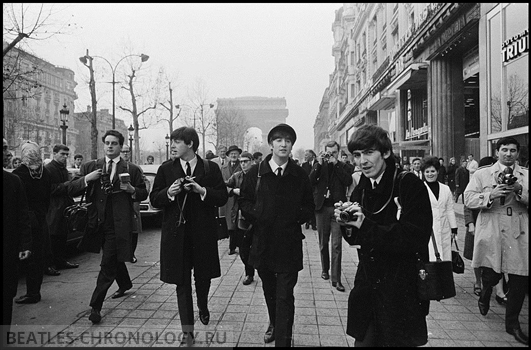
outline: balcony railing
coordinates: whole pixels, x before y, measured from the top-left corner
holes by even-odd
[[[389,65],[390,59],[390,58],[388,55],[385,60],[383,62],[375,72],[372,77],[373,81],[377,81]]]

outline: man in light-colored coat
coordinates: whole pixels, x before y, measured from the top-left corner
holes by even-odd
[[[505,322],[506,331],[514,336],[517,341],[528,344],[528,336],[523,333],[518,319],[528,287],[529,257],[529,223],[528,219],[529,189],[528,170],[519,166],[516,162],[519,156],[520,146],[519,142],[511,137],[505,137],[498,140],[496,144],[496,153],[499,160],[495,164],[478,169],[472,177],[464,193],[465,205],[472,209],[481,209],[476,222],[476,229],[472,267],[479,267],[482,271],[482,290],[478,303],[481,315],[487,315],[493,286],[497,284],[503,274],[508,274],[509,278]],[[514,184],[502,181],[501,177],[508,179],[510,175],[503,175],[511,172],[516,179]]]

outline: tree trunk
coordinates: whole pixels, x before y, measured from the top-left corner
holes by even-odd
[[[96,92],[94,75],[93,64],[92,65],[93,58],[89,55],[89,51],[87,48],[87,53],[86,57],[88,58],[89,64],[90,78],[89,85],[91,97],[92,107],[91,130],[91,159],[98,159],[98,139],[97,116],[97,107]]]

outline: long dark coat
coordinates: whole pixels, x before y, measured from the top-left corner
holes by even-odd
[[[32,243],[30,222],[29,218],[28,205],[24,186],[21,180],[15,175],[4,170],[3,173],[3,242],[3,254],[2,258],[3,264],[3,289],[4,297],[8,297],[13,298],[17,292],[18,276],[16,267],[19,260],[18,254],[22,251],[31,250]]]
[[[233,197],[234,196],[229,196],[227,202],[220,210],[221,215],[224,215],[227,223],[228,230],[236,230],[237,226],[233,220],[232,214],[232,209],[234,208],[237,198]],[[226,184],[227,184],[231,176],[236,173],[242,171],[241,165],[239,159],[235,164],[235,166],[231,166],[231,161],[227,159],[226,163],[221,167],[221,172]]]
[[[227,182],[227,185],[229,197],[229,201],[232,200],[232,205],[230,208],[230,215],[227,215],[227,217],[230,217],[230,221],[231,225],[228,229],[236,230],[238,222],[238,217],[239,205],[238,200],[239,196],[233,193],[232,189],[240,188],[243,182],[244,176],[243,170],[235,173],[231,176]]]
[[[300,226],[312,217],[315,208],[309,179],[305,171],[290,158],[285,170],[280,178],[272,171],[268,163],[273,155],[269,154],[258,166],[253,166],[244,177],[239,200],[240,208],[244,217],[253,224],[253,239],[249,259],[249,264],[256,268],[265,267],[275,272],[291,272],[303,270],[303,262],[302,241],[304,237]],[[259,174],[261,178],[257,196],[255,190]]]
[[[199,185],[206,188],[206,196],[203,202],[198,193],[189,192],[184,207],[185,224],[177,227],[177,223],[179,216],[179,204],[182,208],[185,195],[184,191],[177,195],[175,201],[170,201],[167,194],[168,189],[175,180],[186,176],[179,159],[162,164],[158,169],[150,196],[152,206],[163,209],[163,214],[160,256],[161,270],[160,278],[163,282],[181,285],[184,281],[185,261],[184,263],[185,253],[192,254],[194,275],[197,279],[215,278],[221,276],[221,271],[218,253],[216,211],[227,202],[228,196],[227,189],[219,168],[216,163],[208,161],[209,166],[208,173],[205,174],[205,166],[202,159],[197,155],[197,163],[193,173],[194,179]],[[185,245],[185,235],[191,239],[192,246]]]
[[[363,340],[370,321],[374,322],[377,346],[390,346],[407,347],[427,344],[427,329],[426,318],[429,308],[429,302],[422,302],[418,299],[416,289],[417,274],[416,251],[425,260],[428,256],[428,246],[432,225],[432,212],[428,192],[422,181],[412,173],[406,173],[399,186],[398,180],[394,181],[395,166],[393,160],[388,158],[386,171],[376,189],[372,189],[371,180],[363,175],[351,196],[351,201],[360,203],[364,210],[365,219],[360,229],[353,227],[349,238],[347,229],[342,225],[342,232],[345,239],[351,245],[362,245],[358,250],[359,262],[353,288],[350,293],[348,304],[347,334],[357,339]],[[393,197],[398,197],[402,206],[400,219],[397,220],[397,207]],[[378,214],[372,214],[384,206],[392,192],[392,198],[386,207]]]
[[[74,201],[68,192],[70,180],[69,177],[69,173],[65,166],[62,165],[55,160],[53,160],[44,167],[49,170],[51,179],[51,192],[50,205],[48,210],[46,219],[47,219],[50,235],[67,235],[67,226],[63,216],[64,209],[68,206],[72,205]]]
[[[113,182],[113,194],[108,195],[101,190],[101,180],[92,181],[86,189],[87,202],[93,203],[88,208],[88,212],[89,220],[87,229],[78,247],[83,250],[95,253],[99,253],[103,245],[104,234],[101,228],[106,218],[106,213],[105,208],[110,197],[112,203],[114,226],[116,236],[117,248],[117,262],[128,262],[132,260],[133,252],[132,232],[136,227],[136,219],[134,215],[133,201],[139,202],[147,198],[147,192],[141,169],[137,165],[130,163],[127,167],[127,162],[122,159],[116,165],[116,172]],[[97,169],[105,169],[104,164],[106,158],[101,158],[94,161],[87,162],[83,164],[78,175],[71,183],[71,191],[78,194],[82,193],[85,188],[85,175],[86,175]],[[130,183],[136,190],[134,200],[131,194],[124,191],[120,190],[120,183],[118,175],[127,172],[130,174]]]
[[[37,259],[40,257],[48,257],[51,253],[51,249],[49,233],[46,217],[50,203],[51,187],[51,180],[49,171],[44,166],[41,179],[33,179],[30,175],[28,167],[23,163],[19,167],[13,170],[13,174],[17,175],[24,184],[29,210],[29,221],[31,226],[32,238],[32,245],[30,259]]]
[[[336,164],[332,165],[325,162],[322,166],[319,162],[314,166],[309,176],[310,182],[313,188],[313,196],[315,204],[315,210],[319,210],[322,209],[327,191],[330,191],[331,197],[335,202],[340,201],[346,202],[346,188],[352,184],[352,173],[347,168],[346,164],[340,161],[339,160]]]

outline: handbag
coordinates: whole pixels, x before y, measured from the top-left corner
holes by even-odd
[[[417,288],[418,296],[420,300],[439,300],[454,297],[456,293],[453,275],[452,261],[442,261],[436,244],[434,234],[432,229],[431,236],[437,261],[424,263],[417,252],[418,267]]]
[[[77,203],[69,206],[64,209],[63,213],[63,217],[65,218],[69,232],[75,232],[84,233],[86,229],[88,222],[88,206],[93,203],[82,203],[85,197],[86,191],[82,194],[81,200]]]
[[[452,244],[455,243],[456,250],[452,250],[451,252],[452,256],[452,262],[453,272],[459,274],[463,274],[465,269],[464,262],[462,258],[459,253],[459,249],[457,243],[457,242],[453,236],[452,237]]]
[[[249,221],[246,220],[243,216],[240,209],[239,211],[238,209],[238,229],[239,229],[244,231],[249,229],[251,225]]]
[[[217,232],[218,240],[229,238],[229,234],[227,225],[225,217],[218,217],[220,216],[216,217],[217,228]]]

